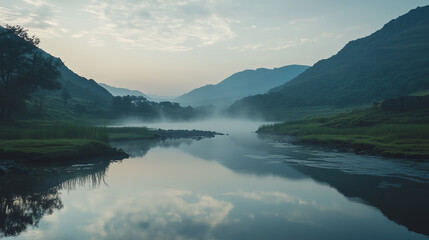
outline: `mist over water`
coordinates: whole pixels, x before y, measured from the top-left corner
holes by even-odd
[[[429,157],[429,0],[347,2],[343,1],[204,1],[114,0],[104,1],[2,0],[0,6],[0,240],[76,239],[233,240],[315,240],[350,239],[429,240],[429,160],[420,158]],[[261,128],[259,132],[291,134],[296,136],[256,134],[261,126],[276,123],[270,120],[286,122]],[[177,97],[166,97],[147,94],[153,91]],[[399,159],[374,155],[404,157]]]
[[[137,127],[143,127],[143,126],[155,129],[164,129],[187,130],[196,130],[215,131],[220,133],[229,134],[233,133],[236,135],[241,133],[246,134],[256,131],[261,124],[265,124],[269,123],[259,120],[249,120],[236,118],[218,117],[214,117],[201,120],[189,121],[166,121],[168,120],[152,122],[151,121],[145,122],[140,120],[134,119],[126,119],[121,121],[114,124],[114,126]]]
[[[336,169],[350,173],[370,175],[388,176],[404,178],[410,178],[416,181],[429,182],[429,175],[426,173],[429,168],[429,163],[418,161],[404,161],[401,159],[396,159],[360,154],[349,153],[317,146],[307,145],[303,146],[292,144],[294,138],[286,136],[260,136],[254,132],[262,125],[275,123],[256,120],[251,120],[232,118],[212,118],[204,120],[176,122],[172,121],[150,122],[144,122],[137,120],[125,120],[115,126],[141,127],[144,126],[155,129],[164,129],[199,130],[214,131],[225,134],[230,136],[218,136],[214,139],[192,142],[193,149],[206,149],[215,146],[208,146],[207,144],[217,143],[215,147],[234,143],[235,144],[245,145],[245,151],[252,149],[262,150],[263,156],[253,156],[257,158],[276,161],[282,161],[291,164],[297,164],[315,167],[331,169]],[[229,151],[231,148],[227,147],[219,150],[219,152]],[[175,142],[186,142],[181,140]]]

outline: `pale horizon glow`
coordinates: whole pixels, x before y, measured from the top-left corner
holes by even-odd
[[[62,59],[69,68],[81,76],[114,86],[141,91],[146,94],[154,94],[164,96],[177,96],[207,84],[216,84],[232,74],[246,69],[273,68],[293,64],[311,65],[336,53],[349,41],[366,36],[379,29],[387,22],[419,6],[429,5],[429,0],[418,0],[396,1],[387,0],[373,1],[307,0],[301,1],[285,0],[249,1],[217,0],[148,0],[144,1],[132,0],[1,0],[0,5],[0,24],[20,25],[41,39],[40,47],[47,52]]]

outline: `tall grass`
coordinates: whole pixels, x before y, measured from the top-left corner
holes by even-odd
[[[420,139],[424,139],[429,140],[429,124],[383,124],[378,126],[372,127],[367,130],[366,134],[372,136],[390,136],[393,138],[407,138]]]
[[[342,145],[348,148],[363,150],[364,149],[383,155],[390,156],[425,158],[429,157],[429,111],[397,112],[388,112],[368,110],[361,110],[329,117],[317,118],[261,126],[257,133],[280,134],[298,136],[297,140],[301,142],[322,143],[335,143],[336,146]]]
[[[77,125],[78,124],[62,123],[64,124],[59,124],[47,126],[42,125],[38,126],[24,127],[6,127],[0,128],[0,139],[6,140],[29,139],[88,139],[95,140],[106,143],[108,142],[108,133],[105,127],[100,127]]]

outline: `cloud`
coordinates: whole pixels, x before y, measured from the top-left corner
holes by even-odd
[[[230,50],[245,51],[252,51],[256,50],[267,51],[272,51],[281,50],[293,47],[299,46],[309,41],[309,39],[307,38],[299,38],[301,39],[294,40],[290,40],[288,41],[280,39],[272,40],[266,40],[262,42],[258,43],[255,43],[247,44],[239,46],[229,47]]]
[[[23,0],[24,2],[29,4],[32,5],[37,6],[50,5],[50,4],[40,0]]]
[[[216,199],[210,196],[192,194],[191,192],[175,190],[156,190],[144,193],[137,199],[122,199],[111,206],[90,225],[85,228],[92,235],[93,239],[107,238],[116,239],[207,239],[213,229],[224,221],[229,213],[234,207],[232,203]]]
[[[253,192],[246,192],[241,191],[237,192],[232,192],[226,193],[223,195],[230,196],[240,197],[257,201],[260,201],[268,204],[277,203],[286,203],[303,205],[307,205],[309,204],[305,201],[296,197],[287,194],[282,192],[267,192],[263,191]]]
[[[3,24],[16,25],[20,25],[24,27],[24,28],[28,28],[39,37],[57,37],[68,30],[64,28],[59,27],[59,21],[58,19],[59,9],[52,4],[44,1],[36,0],[25,0],[21,1],[14,1],[13,5],[8,8],[4,7],[0,7],[0,22]]]
[[[301,18],[295,19],[290,21],[289,24],[292,25],[310,24],[312,24],[320,21],[325,18],[323,17],[325,16],[322,16],[320,17],[303,18]]]
[[[94,35],[102,35],[113,36],[117,41],[130,46],[139,47],[150,50],[159,50],[182,51],[190,50],[198,47],[207,46],[236,37],[229,26],[228,20],[221,17],[213,10],[214,1],[190,0],[175,1],[159,0],[149,0],[144,2],[132,0],[110,0],[106,1],[94,0],[92,4],[82,10],[92,15],[96,21],[96,26],[88,31]]]
[[[312,39],[313,43],[314,42],[325,40],[337,40],[345,36],[345,34],[344,33],[326,32],[322,32],[317,36]]]
[[[97,47],[101,47],[106,46],[106,41],[100,37],[100,35],[93,32],[85,31],[84,31],[70,35],[74,38],[81,39],[81,38],[85,38],[86,39],[89,46]]]

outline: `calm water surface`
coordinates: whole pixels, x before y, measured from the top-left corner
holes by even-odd
[[[289,140],[259,136],[253,133],[261,123],[221,120],[207,122],[167,124],[149,124],[150,127],[169,129],[192,129],[213,130],[230,134],[209,139],[195,140],[140,141],[118,142],[114,144],[132,154],[131,158],[113,162],[100,162],[58,167],[53,171],[39,171],[28,177],[9,177],[1,179],[0,198],[0,236],[8,239],[227,239],[428,239],[429,230],[429,163],[407,161],[343,153],[318,148],[290,145]]]

